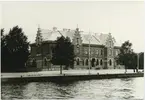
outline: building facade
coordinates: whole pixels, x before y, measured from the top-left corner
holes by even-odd
[[[52,67],[53,66],[50,61],[52,57],[52,49],[55,45],[55,40],[62,35],[65,37],[69,37],[70,38],[72,43],[74,46],[74,50],[75,58],[74,67],[77,68],[87,68],[90,66],[91,68],[108,69],[112,69],[116,68],[117,64],[115,60],[115,58],[119,53],[120,52],[119,50],[120,46],[118,45],[117,44],[114,38],[111,34],[112,33],[107,34],[89,33],[81,31],[77,27],[75,30],[67,29],[59,30],[55,27],[54,26],[52,30],[40,29],[39,27],[37,33],[36,38],[36,42],[31,44],[31,62],[36,61],[36,64],[37,68],[44,69],[48,69]]]

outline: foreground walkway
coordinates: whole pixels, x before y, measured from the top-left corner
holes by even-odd
[[[63,70],[62,72],[63,74],[61,75],[59,70],[57,71],[46,71],[32,72],[28,72],[14,73],[1,73],[1,78],[8,78],[23,77],[36,77],[51,76],[61,76],[65,74],[65,76],[81,75],[89,75],[89,70],[80,69],[78,70]],[[105,70],[90,70],[90,75],[94,75],[99,74],[99,75],[104,74],[121,74],[125,73],[125,70],[123,69],[107,69]],[[127,70],[127,73],[134,73],[133,70]],[[138,70],[141,72],[142,72],[142,70]]]

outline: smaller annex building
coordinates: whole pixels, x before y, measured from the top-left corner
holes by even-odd
[[[115,57],[119,54],[120,50],[120,45],[117,44],[114,37],[110,34],[112,33],[105,34],[101,33],[92,33],[80,31],[79,28],[73,29],[75,30],[69,29],[65,29],[59,30],[55,27],[54,26],[52,30],[38,28],[36,36],[35,43],[33,43],[29,46],[31,46],[31,55],[29,60],[31,64],[35,62],[36,62],[36,67],[40,69],[48,69],[52,67],[53,66],[50,61],[52,57],[52,49],[55,45],[55,40],[62,35],[71,39],[71,41],[74,46],[74,53],[76,57],[75,58],[74,64],[74,68],[88,68],[89,64],[89,60],[92,68],[107,69],[112,69],[117,68],[117,64],[115,60]],[[90,48],[90,61],[89,58],[89,46]]]

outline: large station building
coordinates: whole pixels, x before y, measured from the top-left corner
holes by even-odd
[[[101,33],[92,33],[80,31],[79,28],[73,29],[75,30],[69,29],[65,29],[59,30],[55,27],[52,27],[54,28],[50,30],[48,29],[44,29],[38,28],[38,31],[37,31],[35,43],[32,43],[31,46],[31,62],[36,61],[36,64],[37,68],[44,69],[48,69],[52,67],[53,66],[50,61],[52,57],[52,49],[55,45],[55,40],[62,35],[65,37],[69,37],[70,38],[72,43],[74,46],[75,59],[74,66],[76,68],[88,68],[89,64],[91,65],[92,68],[108,69],[112,69],[116,68],[117,64],[115,61],[115,57],[118,55],[119,51],[120,45],[117,44],[114,37],[110,34],[112,33],[105,34]]]

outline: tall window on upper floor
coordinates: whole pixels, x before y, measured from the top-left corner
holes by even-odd
[[[80,52],[79,49],[78,47],[76,52],[79,53]]]
[[[110,47],[109,52],[109,56],[113,55],[112,54],[112,51]]]
[[[116,57],[118,54],[118,50],[116,50]]]
[[[103,55],[103,50],[101,48],[101,55]]]
[[[99,53],[97,49],[96,52],[97,56]]]
[[[88,51],[86,50],[83,52],[86,54],[88,54]]]
[[[36,56],[40,56],[42,52],[42,48],[41,47],[37,47],[36,50]]]
[[[77,44],[79,44],[79,38],[77,38]]]
[[[81,41],[79,37],[77,37],[76,40],[76,44],[79,45],[81,44]]]
[[[95,54],[94,53],[93,49],[92,51],[91,49],[91,55]]]
[[[118,54],[120,54],[120,48],[118,51]]]
[[[88,53],[88,49],[85,48],[84,50],[84,54],[87,55]]]
[[[111,44],[111,39],[109,42],[109,47],[111,47],[112,43]]]

